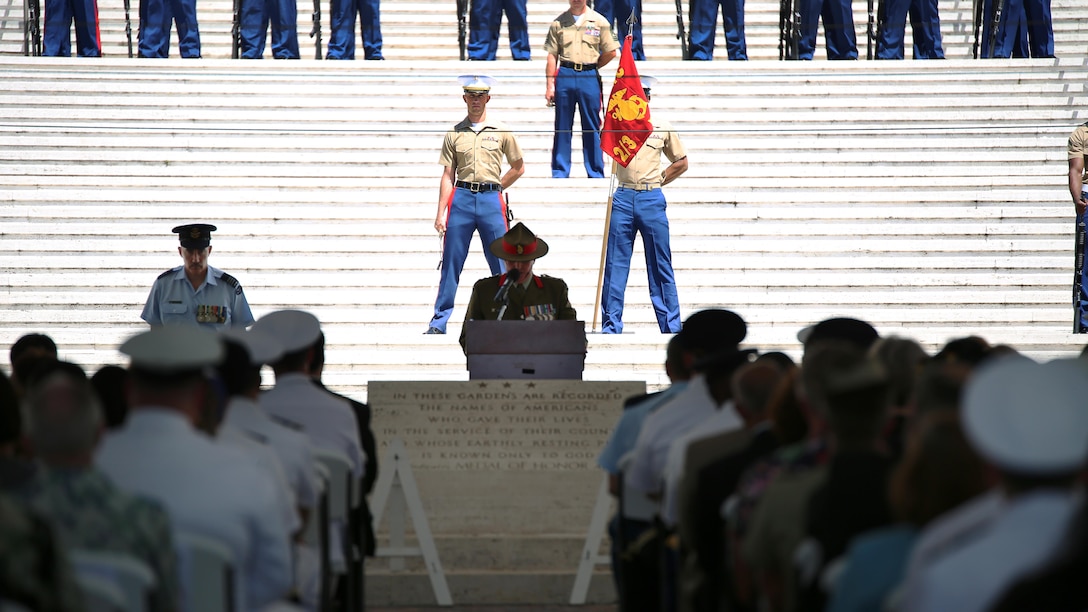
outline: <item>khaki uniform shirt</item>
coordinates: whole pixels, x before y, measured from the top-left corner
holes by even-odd
[[[568,10],[560,15],[552,22],[545,40],[544,49],[547,53],[556,56],[558,60],[584,64],[596,64],[601,54],[617,50],[619,45],[608,20],[600,14],[587,8],[581,16],[576,17]]]
[[[1078,126],[1070,136],[1068,142],[1068,159],[1074,159],[1080,156],[1084,161],[1085,172],[1082,181],[1084,185],[1088,186],[1088,124]]]
[[[522,152],[512,131],[500,122],[485,121],[478,132],[474,131],[467,117],[456,125],[444,138],[440,159],[441,166],[454,168],[456,181],[488,183],[500,183],[502,174],[501,162],[504,154],[509,164],[522,159]]]
[[[626,168],[617,165],[617,179],[621,184],[647,184],[660,186],[663,179],[663,174],[660,158],[663,153],[670,163],[687,156],[686,152],[678,136],[667,121],[654,119],[652,123],[654,130],[645,143],[631,160]]]

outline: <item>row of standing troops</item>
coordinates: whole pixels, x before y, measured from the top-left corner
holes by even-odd
[[[271,28],[272,56],[277,59],[300,59],[296,0],[235,0],[238,21],[237,44],[240,58],[259,59],[263,57],[268,32]],[[139,0],[138,56],[144,58],[165,58],[169,56],[172,30],[176,27],[179,55],[184,58],[201,58],[201,46],[196,7],[197,0]],[[45,0],[42,54],[46,56],[71,56],[71,26],[75,25],[77,55],[84,57],[98,57],[102,55],[97,0]],[[383,60],[380,24],[380,0],[330,0],[330,35],[326,59],[355,59],[355,31],[356,17],[360,19],[365,60]]]

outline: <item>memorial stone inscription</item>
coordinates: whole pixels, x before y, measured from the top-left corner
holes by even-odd
[[[402,382],[372,381],[368,387],[368,400],[372,410],[372,425],[382,449],[394,438],[403,439],[435,532],[511,528],[546,532],[550,529],[584,531],[601,476],[595,460],[622,411],[623,399],[645,392],[645,382],[496,380],[447,382]],[[526,512],[544,515],[526,525]]]

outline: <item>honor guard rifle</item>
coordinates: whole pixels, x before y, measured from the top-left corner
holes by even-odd
[[[322,40],[321,17],[321,0],[313,0],[312,27],[310,34],[310,38],[315,39],[315,60],[322,60]]]
[[[130,0],[124,0],[123,4],[125,21],[125,32],[127,44],[128,58],[134,58],[133,49],[132,32],[131,13],[130,15],[131,8],[131,4]]]
[[[974,0],[973,13],[973,34],[972,57],[974,59],[979,59],[980,30],[982,21],[983,11],[983,0]]]
[[[677,31],[676,37],[680,42],[681,51],[683,60],[690,60],[690,55],[688,39],[685,27],[683,13],[682,0],[675,0],[676,11]]]
[[[232,13],[231,44],[231,55],[232,59],[239,59],[240,55],[240,24],[241,0],[233,0]]]
[[[24,5],[24,55],[31,56],[42,56],[42,43],[40,23],[41,15],[41,9],[40,0],[28,0]]]
[[[876,5],[876,14],[874,19],[873,8],[874,0],[869,0],[868,5],[869,14],[868,19],[868,24],[867,59],[871,60],[874,59],[874,41],[879,41],[880,33],[885,28],[887,17],[886,13],[887,9],[885,0],[877,0]]]
[[[992,21],[989,25],[990,29],[989,46],[986,54],[987,58],[993,58],[996,50],[996,46],[998,35],[1005,6],[1007,0],[993,0],[994,13]]]
[[[867,60],[873,60],[873,44],[875,36],[876,20],[875,13],[874,0],[867,0],[867,55],[866,53]]]
[[[799,58],[800,22],[799,8],[797,4],[798,0],[780,0],[780,15],[779,24],[780,28],[779,47],[779,60],[795,60]]]
[[[456,6],[457,10],[458,28],[458,41],[460,57],[461,62],[467,60],[466,53],[466,49],[468,29],[468,17],[470,9],[469,4],[470,0],[457,0]]]
[[[1075,252],[1073,292],[1074,321],[1073,326],[1073,333],[1084,333],[1086,330],[1082,327],[1081,318],[1081,310],[1080,306],[1082,287],[1082,278],[1085,256],[1086,228],[1082,218],[1078,217],[1076,223]]]

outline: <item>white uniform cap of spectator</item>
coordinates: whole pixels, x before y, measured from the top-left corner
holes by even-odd
[[[257,321],[251,329],[270,336],[281,345],[284,354],[296,352],[306,348],[317,342],[321,333],[320,324],[317,318],[308,312],[297,310],[280,310],[268,314]]]
[[[457,78],[465,92],[488,92],[497,82],[494,78],[486,75],[462,75]]]
[[[979,453],[996,466],[1011,473],[1027,476],[1040,475],[1058,475],[1079,470],[1088,459],[1088,408],[1084,405],[1088,394],[1088,368],[1076,359],[1056,360],[1041,365],[1023,356],[1008,356],[980,366],[972,376],[964,393],[963,406],[964,428],[968,438]]]
[[[268,333],[253,329],[247,330],[239,328],[226,328],[219,333],[224,337],[236,342],[245,348],[249,356],[250,364],[256,366],[275,363],[284,353],[283,345],[274,337]]]
[[[658,81],[659,80],[655,77],[647,75],[640,75],[640,82],[642,87],[645,92],[653,88]]]
[[[179,373],[197,370],[218,364],[222,359],[224,351],[219,339],[214,332],[197,327],[168,326],[154,328],[131,337],[121,345],[120,351],[130,357],[133,367],[150,372],[165,374]]]

